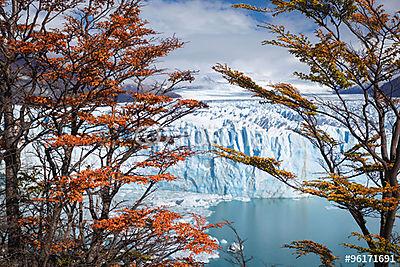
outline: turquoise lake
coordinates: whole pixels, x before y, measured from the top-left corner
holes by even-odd
[[[302,240],[307,239],[324,244],[340,259],[336,261],[336,266],[359,266],[355,263],[344,263],[345,254],[357,254],[357,252],[339,245],[348,242],[357,243],[357,239],[350,236],[352,232],[359,231],[352,218],[346,211],[334,207],[327,201],[314,198],[305,198],[303,199],[254,199],[249,202],[234,201],[228,202],[223,202],[212,208],[213,214],[207,219],[212,223],[227,220],[233,222],[242,239],[246,239],[244,248],[247,256],[251,256],[255,258],[247,265],[252,267],[275,266],[279,267],[294,266],[303,266],[308,267],[320,265],[319,257],[315,255],[309,255],[296,259],[291,250],[281,247],[295,240]],[[219,240],[226,239],[230,245],[234,240],[233,232],[226,227],[222,229],[211,230],[210,234]],[[220,258],[210,262],[207,266],[212,267],[222,267],[232,265],[223,259],[227,254],[220,254]],[[370,219],[367,224],[374,233],[378,228],[377,219]],[[366,264],[362,266],[374,266],[371,264]],[[400,227],[396,225],[397,232]],[[222,245],[225,249],[228,245]]]

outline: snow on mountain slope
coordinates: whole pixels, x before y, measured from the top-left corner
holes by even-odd
[[[175,91],[184,98],[188,99],[207,100],[248,100],[252,99],[252,93],[245,89],[228,83],[219,73],[213,72],[215,73],[208,73],[196,78],[194,82],[179,89]],[[333,95],[326,87],[321,86],[317,86],[313,84],[298,80],[289,80],[288,82],[292,84],[304,94],[318,94]],[[248,75],[261,86],[267,86],[277,81],[270,80],[268,77],[255,73],[245,73]]]
[[[194,150],[199,151],[212,150],[212,143],[235,149],[250,155],[274,157],[282,162],[282,167],[297,174],[299,179],[303,180],[316,178],[318,172],[322,170],[319,164],[319,155],[317,149],[312,146],[308,140],[291,130],[299,126],[299,118],[291,111],[278,106],[273,106],[269,104],[261,104],[256,100],[248,101],[220,101],[208,102],[209,108],[197,112],[184,118],[177,124],[177,128],[180,133],[188,136],[182,140],[182,144],[189,146]],[[230,194],[234,196],[257,197],[296,197],[298,194],[269,175],[252,167],[221,158],[216,157],[210,153],[201,153],[189,159],[185,162],[174,168],[173,173],[179,177],[177,181],[161,186],[165,189],[220,194]],[[351,143],[348,131],[332,126],[327,126],[329,132],[335,137],[347,144]]]

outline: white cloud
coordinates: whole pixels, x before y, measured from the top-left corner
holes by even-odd
[[[257,22],[244,11],[231,8],[230,4],[218,1],[182,1],[148,0],[143,11],[143,18],[149,20],[151,27],[166,36],[170,36],[174,34],[183,41],[187,42],[183,48],[176,51],[162,61],[162,66],[170,68],[200,70],[198,84],[203,82],[202,76],[211,76],[216,80],[220,80],[220,76],[212,71],[211,67],[217,63],[226,63],[232,67],[250,74],[258,80],[266,82],[279,82],[283,81],[299,83],[291,74],[296,70],[305,70],[305,66],[301,64],[283,49],[270,46],[262,46],[261,42],[269,37],[266,31],[257,27]],[[302,27],[308,26],[303,21],[297,23]],[[300,88],[307,89],[303,84]],[[313,89],[319,90],[318,86]],[[292,24],[297,22],[291,20]]]
[[[204,34],[212,34],[239,33],[244,30],[248,29],[254,25],[252,19],[242,14],[228,5],[217,1],[212,2],[208,1],[176,1],[154,0],[148,0],[144,11],[149,17],[151,22],[157,29],[167,33],[179,31],[179,34],[187,35]]]

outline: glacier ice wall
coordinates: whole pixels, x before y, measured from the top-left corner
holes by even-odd
[[[221,101],[208,101],[209,108],[200,110],[183,118],[174,125],[174,131],[185,137],[178,140],[178,145],[184,145],[199,153],[174,167],[171,172],[178,177],[177,181],[160,184],[161,189],[236,196],[241,197],[295,197],[300,195],[268,174],[253,167],[217,157],[211,153],[206,152],[213,149],[213,143],[238,150],[246,154],[267,157],[273,157],[282,162],[282,168],[295,173],[302,180],[315,179],[322,170],[319,164],[320,158],[317,150],[307,139],[291,130],[298,127],[301,120],[296,114],[289,110],[276,105],[262,104],[255,100],[221,100]],[[352,143],[349,132],[342,128],[326,123],[327,130],[334,138],[343,142],[343,149]],[[31,153],[33,148],[29,147],[25,153],[24,158],[25,165],[36,166],[38,159]],[[86,162],[96,166],[96,158],[89,157]],[[80,157],[78,152],[76,157]]]
[[[293,131],[299,125],[300,119],[296,114],[282,107],[259,103],[258,101],[251,100],[249,101],[224,101],[208,102],[209,108],[197,112],[184,118],[176,125],[177,131],[186,136],[181,142],[196,151],[205,151],[213,149],[212,145],[216,144],[235,149],[250,155],[273,157],[283,162],[281,167],[297,174],[300,180],[315,179],[322,168],[319,164],[319,154],[316,148],[305,138]],[[174,168],[172,172],[179,178],[176,182],[163,184],[161,188],[202,193],[229,194],[234,196],[255,197],[295,197],[299,194],[276,180],[268,174],[252,167],[217,157],[210,153],[199,153]],[[334,126],[327,125],[328,131],[332,136],[342,141],[345,146],[351,142],[348,131]]]

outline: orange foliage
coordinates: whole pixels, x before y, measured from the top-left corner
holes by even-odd
[[[151,182],[155,183],[163,181],[172,181],[176,179],[176,177],[168,173],[164,173],[152,175],[127,175],[122,173],[121,171],[107,166],[107,167],[96,169],[86,169],[74,175],[57,177],[52,183],[53,185],[51,190],[51,194],[49,198],[35,198],[36,201],[68,202],[83,201],[85,191],[91,189],[108,187],[117,182],[124,184],[136,183],[137,184],[147,184]],[[29,218],[25,218],[26,221]]]
[[[71,147],[82,146],[87,146],[95,144],[103,141],[105,140],[101,137],[96,135],[82,135],[80,136],[68,134],[64,134],[56,137],[52,139],[53,141],[52,146],[54,147],[67,146]]]
[[[136,227],[138,228],[146,226],[146,220],[148,219],[149,215],[153,213],[153,210],[149,209],[136,210],[124,209],[122,214],[118,216],[108,219],[104,219],[96,221],[93,223],[92,227],[96,229],[101,229],[113,232],[127,231],[131,227]]]
[[[194,225],[188,222],[181,221],[182,215],[171,211],[160,209],[146,209],[136,210],[124,209],[121,215],[108,219],[97,220],[92,227],[96,229],[101,229],[113,232],[127,231],[132,227],[136,227],[140,228],[149,227],[154,234],[167,239],[171,238],[175,238],[179,240],[185,240],[186,244],[185,249],[195,254],[206,253],[210,253],[219,248],[215,240],[214,240],[203,231],[212,227],[220,227],[224,224],[211,224],[207,225],[205,219],[195,215],[194,218],[196,223]],[[174,233],[174,235],[170,235],[170,233]]]
[[[141,168],[148,167],[152,167],[156,168],[165,169],[179,162],[184,160],[189,156],[193,155],[193,151],[192,153],[189,149],[185,149],[173,150],[169,150],[158,152],[156,152],[147,159],[145,161],[137,163],[136,166]]]
[[[320,180],[304,182],[303,192],[322,197],[334,202],[339,203],[345,206],[349,205],[357,207],[361,209],[371,208],[375,210],[387,211],[396,210],[399,203],[398,197],[388,197],[382,198],[382,195],[394,193],[399,191],[399,186],[389,186],[381,187],[365,186],[359,183],[352,182],[345,177],[343,177],[336,175],[331,175],[331,181],[327,180]]]

